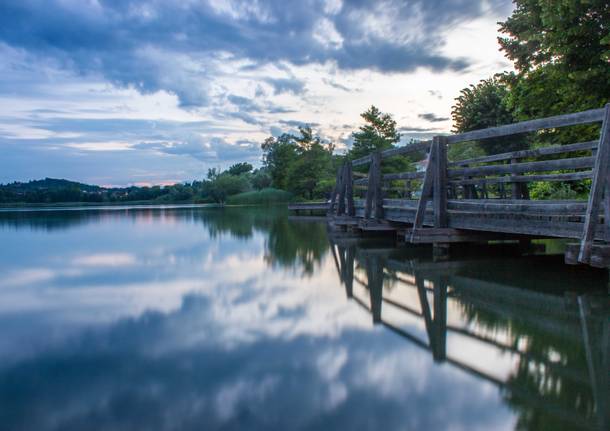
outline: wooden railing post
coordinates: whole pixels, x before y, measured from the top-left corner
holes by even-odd
[[[374,172],[376,177],[375,182],[375,208],[374,217],[377,219],[382,219],[384,215],[383,212],[383,198],[384,198],[382,186],[381,161],[382,160],[380,152],[376,152],[373,157],[375,164],[376,168]]]
[[[436,228],[442,228],[447,227],[448,220],[447,213],[447,138],[442,136],[437,136],[433,138],[433,146],[435,149],[435,163],[433,188],[434,224]]]
[[[346,205],[345,204],[346,191],[347,175],[347,165],[349,162],[343,164],[341,171],[341,181],[339,193],[339,198],[337,214],[341,215],[345,214]]]
[[[432,191],[434,179],[434,171],[436,167],[436,147],[432,144],[427,159],[427,164],[419,200],[412,228],[411,241],[412,241],[416,234],[416,230],[422,227],[428,202],[430,199]]]
[[[331,199],[328,210],[328,214],[332,214],[334,213],[334,209],[337,199],[337,194],[338,194],[341,187],[342,175],[342,171],[343,167],[340,167],[337,172],[335,185],[333,188]]]
[[[607,194],[609,179],[610,138],[610,104],[607,104],[605,107],[599,142],[594,165],[593,176],[584,225],[578,261],[582,263],[589,263],[596,229],[598,224],[600,204],[601,204],[605,189]]]
[[[381,193],[381,153],[377,151],[371,154],[371,160],[369,172],[365,208],[365,219],[369,219],[372,216],[378,219],[383,217],[383,197]]]
[[[345,183],[347,202],[347,214],[351,217],[355,216],[355,210],[353,192],[353,174],[351,161],[346,162],[346,183]]]

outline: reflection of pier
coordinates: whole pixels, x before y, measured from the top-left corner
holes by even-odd
[[[497,386],[508,403],[523,413],[524,420],[562,424],[561,429],[606,429],[610,426],[609,389],[610,352],[609,339],[608,299],[604,296],[600,301],[589,295],[579,295],[564,297],[487,280],[476,272],[482,266],[495,264],[492,260],[434,262],[396,256],[400,251],[391,248],[359,246],[353,239],[334,239],[331,246],[336,266],[347,296],[371,314],[373,323],[382,325],[417,346],[430,352],[435,362],[446,362],[477,378],[485,380]],[[502,355],[509,355],[516,365],[507,378],[498,377],[478,364],[476,358],[459,356],[459,351],[447,351],[448,337],[463,343],[474,343]],[[412,317],[423,323],[424,333],[412,327],[393,323],[384,311],[387,307],[393,316],[396,311]],[[448,304],[452,304],[449,314],[460,314],[460,321],[448,317]],[[406,293],[407,299],[396,299],[398,291]]]

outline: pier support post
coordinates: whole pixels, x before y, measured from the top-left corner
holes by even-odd
[[[609,176],[610,140],[610,104],[606,104],[604,112],[604,117],[601,130],[599,143],[596,155],[591,187],[586,214],[578,261],[582,263],[589,263],[591,256],[591,251],[598,223],[600,206],[604,192],[608,190]]]

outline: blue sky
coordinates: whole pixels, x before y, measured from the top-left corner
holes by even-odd
[[[350,143],[350,133],[360,125],[359,113],[372,104],[395,116],[404,139],[426,137],[451,130],[450,112],[453,101],[463,87],[511,67],[497,49],[497,22],[506,18],[513,8],[510,0],[461,0],[345,1],[337,0],[269,1],[199,0],[3,0],[0,4],[0,183],[49,177],[59,177],[103,185],[162,184],[202,178],[209,167],[225,167],[240,160],[260,164],[260,143],[268,136],[296,130],[297,125],[307,123],[342,152]]]

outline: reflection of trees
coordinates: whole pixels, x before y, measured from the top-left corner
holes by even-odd
[[[606,273],[582,272],[565,266],[551,257],[531,257],[524,259],[491,259],[456,262],[435,262],[421,259],[422,255],[397,257],[395,252],[381,249],[368,251],[366,247],[356,247],[348,253],[349,248],[337,240],[332,245],[340,277],[350,297],[370,312],[374,323],[381,324],[418,346],[430,351],[435,360],[447,362],[478,378],[487,380],[499,388],[505,400],[518,414],[517,428],[525,430],[590,429],[607,429],[610,409],[608,405],[610,358],[607,283]],[[446,352],[446,337],[454,333],[505,353],[512,353],[516,364],[507,377],[501,380],[482,371],[476,357],[468,357],[468,363],[454,358],[451,351]],[[426,329],[427,341],[385,320],[382,309],[386,304],[420,318]],[[417,304],[399,303],[385,296],[390,293],[379,276],[378,264],[395,273],[384,272],[384,277],[400,282],[397,287],[417,289]],[[460,326],[446,321],[447,301],[454,304],[459,313]],[[368,291],[369,298],[357,297],[352,286],[355,281]],[[575,291],[565,297],[557,296],[563,286],[574,286]],[[352,281],[346,278],[358,267],[365,269],[366,277],[353,276]]]
[[[329,250],[325,224],[321,223],[293,222],[284,217],[279,217],[274,220],[268,235],[265,260],[270,264],[276,266],[299,268],[304,275],[311,275]]]
[[[0,211],[0,228],[17,229],[27,228],[33,230],[43,230],[47,231],[62,230],[95,221],[100,219],[100,212],[82,211],[58,210],[56,211]]]
[[[224,234],[234,238],[246,240],[253,237],[259,231],[266,239],[265,244],[266,248],[265,259],[270,265],[290,268],[301,271],[305,275],[311,275],[322,260],[328,251],[328,242],[326,238],[326,228],[324,223],[297,222],[288,221],[286,207],[270,207],[234,207],[216,208],[194,207],[143,208],[133,207],[125,208],[68,210],[0,212],[0,227],[19,229],[29,228],[50,231],[69,228],[90,223],[97,223],[111,219],[122,220],[126,218],[136,223],[140,221],[165,221],[201,224],[207,229],[209,237],[221,239]]]

